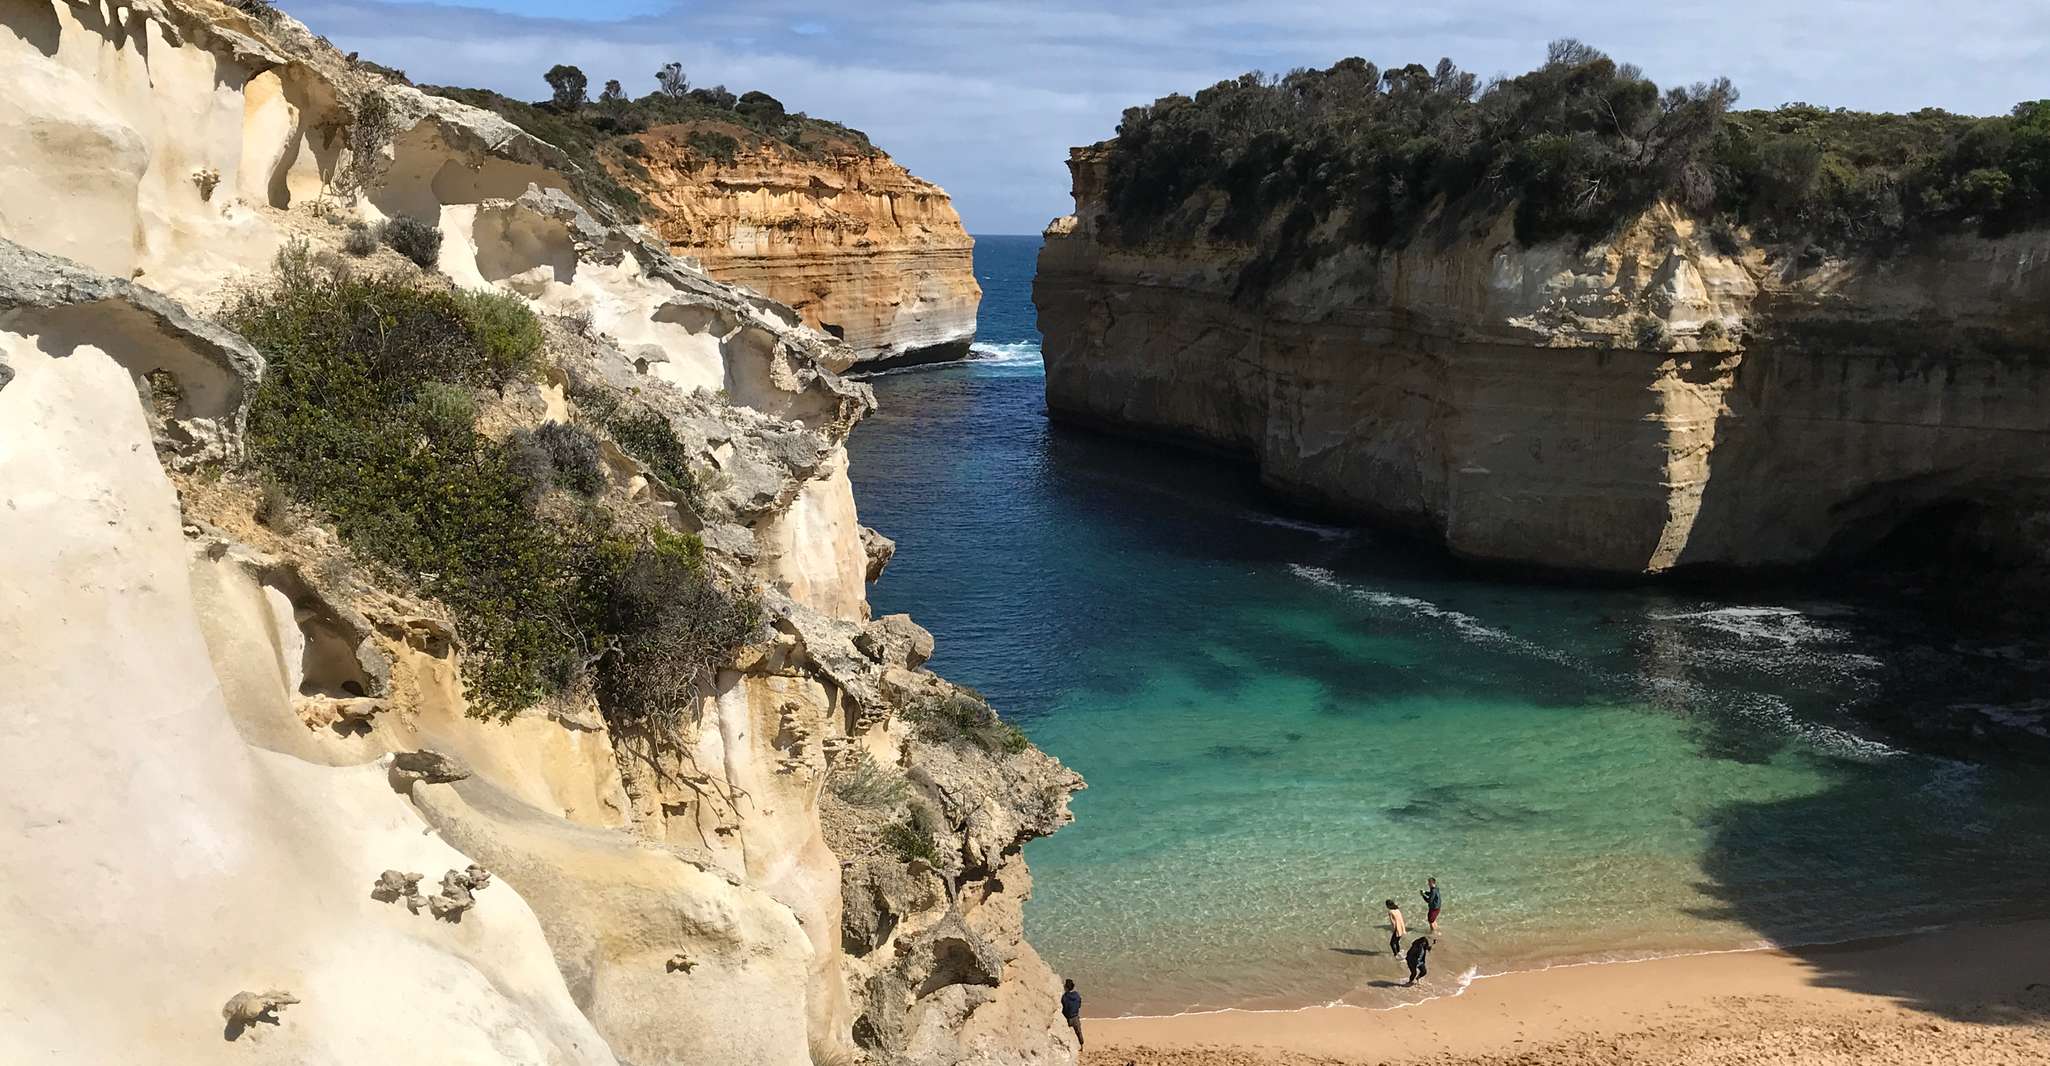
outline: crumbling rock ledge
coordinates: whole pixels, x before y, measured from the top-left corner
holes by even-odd
[[[46,349],[67,350],[85,338],[120,338],[110,345],[144,394],[158,388],[169,406],[158,419],[159,444],[177,469],[237,458],[246,407],[264,366],[261,356],[234,333],[188,314],[179,304],[154,291],[85,268],[69,260],[39,253],[0,236],[0,331],[39,338]],[[0,348],[0,367],[7,363],[7,352]]]

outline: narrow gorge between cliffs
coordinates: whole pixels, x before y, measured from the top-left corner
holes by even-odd
[[[1049,424],[1029,293],[1038,237],[980,237],[974,253],[983,298],[976,353],[967,363],[871,376],[881,409],[851,436],[851,475],[864,520],[898,541],[902,553],[872,591],[876,614],[909,611],[936,634],[935,669],[987,693],[1042,746],[1088,778],[1072,827],[1026,848],[1035,879],[1026,932],[1054,970],[1081,982],[1091,1016],[1347,1002],[1377,1008],[1458,992],[1470,978],[1559,964],[1841,939],[2044,912],[2039,889],[2050,851],[2040,832],[2050,808],[2029,764],[2050,741],[2046,642],[1933,614],[1913,589],[1798,584],[1629,586],[1517,583],[1486,578],[1392,535],[1320,525],[1275,508],[1251,469]],[[1380,900],[1394,898],[1415,914],[1417,888],[1435,874],[1447,890],[1446,932],[1429,983],[1411,991],[1386,952]]]

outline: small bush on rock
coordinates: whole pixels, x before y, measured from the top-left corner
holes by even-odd
[[[461,386],[435,381],[421,383],[414,391],[412,399],[401,412],[402,420],[419,428],[431,445],[459,447],[467,443],[465,438],[473,432],[476,415],[476,403],[469,390]]]
[[[1633,338],[1637,347],[1642,350],[1651,351],[1662,350],[1668,343],[1668,330],[1665,322],[1654,316],[1647,314],[1639,314],[1633,322]]]
[[[339,191],[347,196],[368,189],[382,173],[385,164],[384,151],[398,135],[398,117],[383,94],[373,89],[362,93],[354,102],[346,136],[349,158],[335,181]],[[404,81],[403,73],[399,72],[399,80]]]
[[[749,641],[762,622],[757,604],[729,596],[706,579],[702,542],[693,534],[679,534],[657,529],[649,542],[630,544],[615,541],[601,544],[585,586],[586,603],[594,612],[596,629],[613,636],[613,648],[598,661],[596,693],[608,721],[618,726],[651,728],[661,734],[673,730],[678,712],[702,683],[710,680],[736,647]]]
[[[255,516],[261,524],[279,533],[288,535],[296,530],[297,526],[292,514],[292,496],[284,487],[273,480],[266,478],[260,483]]]
[[[529,374],[543,346],[544,335],[538,318],[519,296],[495,289],[460,291],[454,299],[465,324],[496,373],[511,377]],[[440,236],[437,230],[434,238],[438,245]]]
[[[690,89],[689,96],[695,101],[717,110],[728,111],[734,110],[738,102],[738,97],[722,84],[704,88]]]
[[[538,508],[546,494],[555,487],[555,472],[552,458],[532,430],[520,429],[508,435],[504,443],[509,467],[514,475],[526,483],[527,489],[522,501],[530,508]]]
[[[254,21],[265,26],[275,26],[280,20],[282,13],[270,0],[230,0],[230,6],[248,16]]]
[[[1012,755],[1023,753],[1031,744],[1022,731],[1000,718],[984,699],[970,690],[962,689],[949,695],[924,699],[914,703],[905,710],[905,716],[926,739],[944,743],[963,739],[990,753]]]
[[[935,868],[941,867],[941,858],[938,848],[931,834],[907,822],[896,822],[885,827],[882,834],[884,843],[904,861],[922,860]]]
[[[702,511],[705,488],[689,461],[689,452],[666,418],[657,412],[630,405],[611,392],[573,378],[568,391],[583,413],[605,429],[622,449],[644,463],[655,477],[682,496],[694,511]]]
[[[443,238],[441,232],[431,224],[410,217],[402,216],[386,221],[380,229],[380,238],[385,244],[424,269],[434,269],[437,264]]]
[[[772,125],[780,123],[785,120],[787,113],[782,103],[776,98],[766,93],[758,91],[750,91],[739,96],[734,111],[753,122],[763,125]]]
[[[556,481],[587,497],[595,494],[605,486],[605,472],[601,448],[597,438],[583,426],[570,423],[548,422],[534,431],[535,440],[546,451]]]
[[[909,784],[903,774],[882,765],[868,751],[862,751],[853,762],[837,769],[828,783],[834,795],[851,806],[874,809],[888,809],[904,802],[909,793]]]
[[[342,245],[347,254],[360,258],[372,254],[378,248],[378,240],[376,235],[367,224],[358,221],[350,223]]]
[[[730,164],[734,162],[740,146],[738,141],[729,135],[713,131],[694,131],[686,139],[687,145],[699,155],[722,164]]]

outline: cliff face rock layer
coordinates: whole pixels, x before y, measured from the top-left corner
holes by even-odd
[[[922,667],[932,639],[905,617],[870,620],[864,589],[884,540],[858,524],[844,438],[874,400],[833,373],[846,348],[802,326],[787,307],[710,280],[639,233],[601,225],[564,191],[559,153],[491,116],[362,74],[298,25],[198,0],[109,5],[0,0],[0,288],[0,633],[9,693],[0,720],[0,956],[0,1061],[101,1063],[567,1063],[1068,1062],[1074,1052],[1057,1013],[1058,983],[1021,936],[1022,843],[1063,825],[1076,776],[1028,745],[987,746],[922,725],[919,709],[969,697]],[[414,283],[507,293],[539,316],[546,359],[499,390],[478,390],[476,433],[503,435],[563,420],[598,426],[598,480],[587,503],[623,526],[697,537],[718,580],[753,590],[763,622],[735,655],[675,706],[665,734],[615,724],[575,691],[495,721],[469,714],[470,635],[444,605],[354,554],[334,528],[266,503],[244,458],[249,414],[273,366],[258,347],[202,316],[268,276],[277,249],[320,272],[399,272]],[[595,422],[585,404],[633,402],[677,441],[703,482],[689,501]],[[421,273],[386,250],[348,259],[349,223],[396,217],[430,223],[443,237],[435,271]]]
[[[806,324],[847,341],[863,369],[958,359],[969,352],[981,292],[972,269],[972,243],[944,190],[907,172],[884,154],[850,150],[811,159],[775,143],[740,149],[729,161],[712,160],[690,149],[677,128],[658,128],[639,139],[644,150],[637,158],[646,176],[620,176],[651,205],[652,226],[676,254],[697,259],[715,278],[751,287],[797,310]]]
[[[1074,152],[1076,213],[1049,226],[1035,284],[1051,412],[1061,418],[1216,447],[1254,459],[1271,487],[1339,513],[1408,524],[1472,559],[1616,574],[1655,573],[1693,565],[1793,565],[1867,546],[1918,517],[1960,510],[2016,515],[2041,513],[2050,487],[2050,231],[1997,239],[1943,238],[1886,259],[1807,259],[1790,249],[1715,240],[1694,220],[1661,204],[1585,250],[1568,241],[1522,247],[1507,215],[1393,251],[1351,246],[1281,280],[1259,304],[1233,299],[1249,250],[1198,242],[1128,248],[1105,238],[1101,149]]]

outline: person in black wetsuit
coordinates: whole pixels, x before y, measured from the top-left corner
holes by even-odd
[[[1408,985],[1413,985],[1427,974],[1427,956],[1433,945],[1428,938],[1420,936],[1409,947],[1406,958],[1409,974]]]
[[[1077,1038],[1078,1048],[1084,1045],[1080,1016],[1081,1006],[1081,997],[1072,979],[1066,979],[1060,1006],[1065,1019]]]

